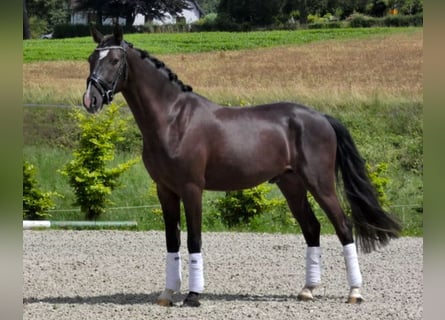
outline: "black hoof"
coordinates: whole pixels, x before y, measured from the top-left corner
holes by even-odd
[[[198,307],[202,304],[199,301],[199,294],[194,292],[189,292],[189,293],[185,299],[182,306],[191,307]]]

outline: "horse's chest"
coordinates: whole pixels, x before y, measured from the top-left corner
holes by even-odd
[[[153,155],[147,156],[143,156],[143,161],[146,169],[151,178],[156,182],[161,182],[162,178],[167,176],[171,171],[171,167],[170,169],[165,165],[165,161],[163,161],[163,159],[152,154]]]
[[[143,159],[145,167],[152,180],[158,184],[162,184],[169,187],[170,189],[175,190],[177,189],[178,185],[187,172],[183,167],[184,167],[183,163],[177,159],[173,159],[163,156],[159,153],[153,153],[149,154],[143,154]]]

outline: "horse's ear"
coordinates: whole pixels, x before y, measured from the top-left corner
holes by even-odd
[[[93,38],[96,43],[100,43],[103,39],[104,37],[102,33],[98,30],[97,30],[93,24],[90,24],[90,32]]]
[[[114,27],[114,29],[113,34],[115,39],[117,43],[121,43],[123,39],[123,31],[121,26],[117,23],[116,23]]]

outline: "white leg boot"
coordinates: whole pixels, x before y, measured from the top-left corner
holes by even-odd
[[[307,247],[306,254],[306,280],[304,288],[298,293],[297,299],[303,301],[309,301],[314,299],[312,292],[314,288],[320,285],[321,281],[321,247]]]
[[[360,303],[364,300],[360,292],[360,289],[362,285],[362,277],[359,266],[357,251],[355,243],[351,243],[343,247],[343,251],[345,260],[347,275],[348,283],[350,287],[350,291],[347,302],[353,304]]]
[[[179,252],[175,253],[167,253],[166,260],[166,285],[165,289],[162,293],[158,298],[157,303],[162,306],[172,306],[173,302],[172,298],[174,293],[179,291],[181,286],[182,279],[181,272],[181,258]]]
[[[189,293],[184,301],[183,306],[194,307],[200,307],[199,295],[203,292],[204,288],[203,263],[202,253],[194,253],[189,255]]]
[[[189,254],[189,292],[201,293],[204,291],[204,287],[203,264],[203,259],[201,253],[196,253],[192,254]]]

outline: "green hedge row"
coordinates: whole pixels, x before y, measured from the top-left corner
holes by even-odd
[[[355,14],[349,19],[349,23],[350,27],[356,28],[369,27],[402,27],[413,26],[418,27],[423,26],[423,14],[411,15],[389,15],[385,17],[381,18],[377,18],[364,15],[360,14]]]

